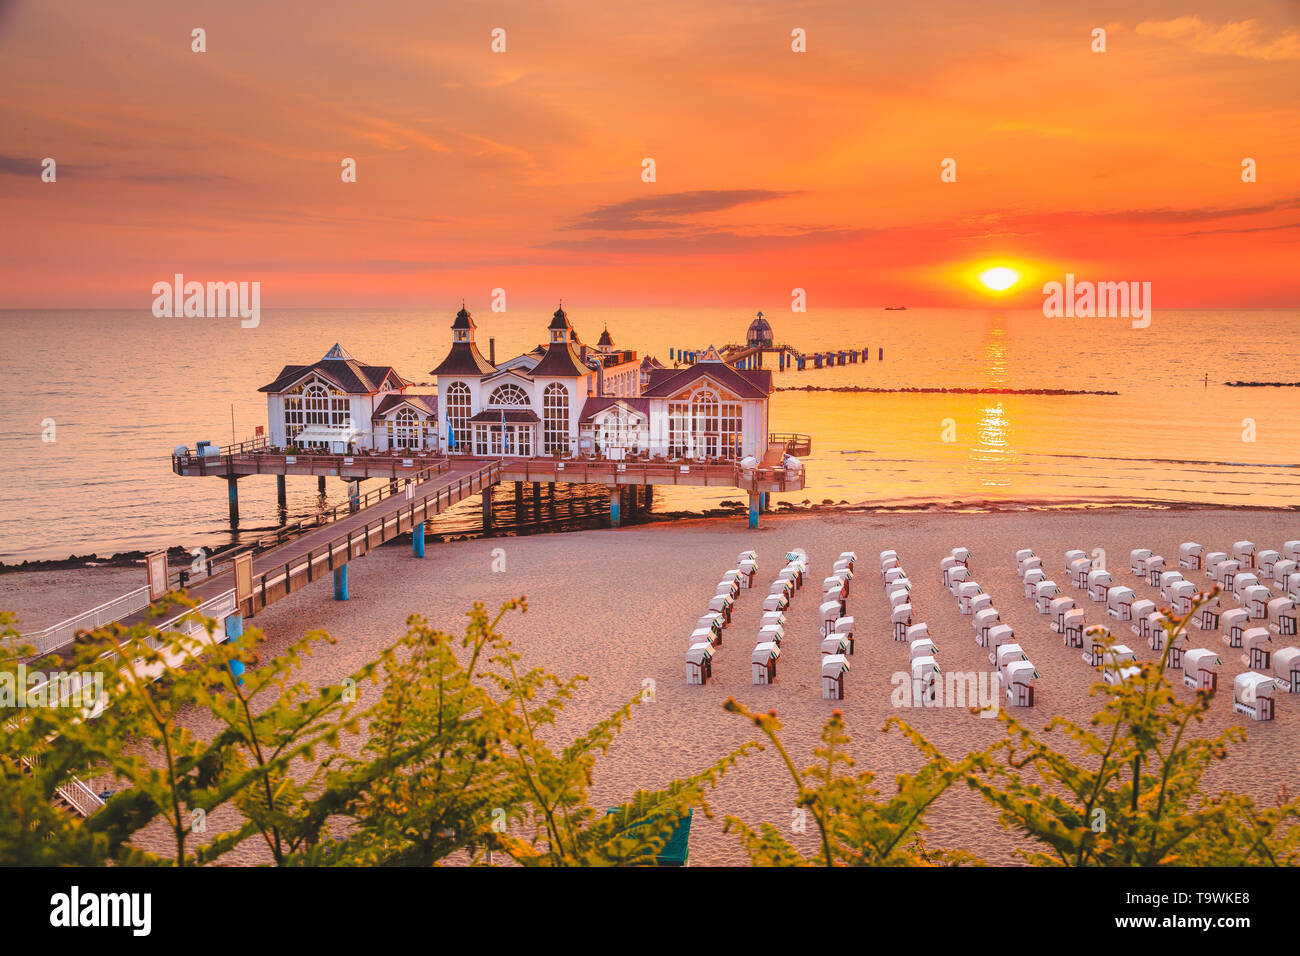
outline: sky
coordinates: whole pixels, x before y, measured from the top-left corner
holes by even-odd
[[[780,307],[802,288],[808,307],[1040,305],[1048,279],[1150,282],[1159,307],[1296,307],[1300,302],[1300,1],[1182,2],[773,2],[758,0],[367,2],[77,2],[0,0],[0,308],[150,307],[157,280],[260,281],[262,307],[433,308],[486,303],[501,288],[511,307],[544,307],[560,298],[583,307]],[[997,297],[972,277],[994,265],[1012,266],[1022,279]],[[56,182],[41,181],[44,158],[55,160]],[[356,160],[356,182],[342,182],[342,162]],[[1243,159],[1255,160],[1256,182],[1242,182]],[[205,30],[206,51],[193,52],[193,29]],[[806,53],[792,50],[794,29],[805,31]],[[1095,29],[1105,29],[1105,52],[1093,52]],[[504,30],[504,52],[493,52],[493,30]],[[941,179],[946,159],[955,161],[955,182]]]

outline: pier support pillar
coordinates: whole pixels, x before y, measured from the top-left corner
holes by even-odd
[[[237,642],[244,632],[242,614],[236,613],[225,618],[225,632],[227,641],[232,643]],[[242,685],[243,681],[242,675],[245,671],[245,665],[240,661],[232,660],[229,665],[232,676],[236,679],[236,683]]]
[[[756,494],[749,494],[749,520],[748,525],[750,529],[756,529],[759,525],[760,501],[760,495]]]
[[[420,522],[412,529],[413,551],[414,558],[425,558],[425,526],[424,522]]]
[[[653,485],[648,484],[645,488],[645,500],[644,502],[646,511],[650,511],[653,503]]]
[[[227,478],[230,526],[237,529],[239,522],[239,508],[237,484],[237,477],[232,475]]]
[[[349,596],[348,587],[348,564],[343,564],[333,570],[334,599],[338,601],[347,601]]]
[[[612,527],[619,527],[621,523],[620,505],[622,488],[616,485],[611,487],[610,492],[610,519]]]
[[[324,475],[318,477],[318,493],[324,495],[326,492],[326,480]]]
[[[533,505],[536,512],[540,514],[541,498],[541,483],[536,481],[532,483],[532,489]]]
[[[348,495],[350,512],[354,512],[360,509],[360,481],[354,480],[348,481]]]
[[[483,532],[485,537],[491,537],[493,532],[492,521],[492,503],[491,488],[485,488],[482,493],[482,518]]]

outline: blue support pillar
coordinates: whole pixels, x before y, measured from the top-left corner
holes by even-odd
[[[760,499],[760,495],[751,493],[749,497],[749,529],[757,529],[759,525]]]
[[[277,502],[279,511],[283,512],[287,510],[287,484],[285,475],[277,475]]]
[[[412,533],[414,558],[425,558],[425,526],[424,522],[419,522],[413,529]]]
[[[237,641],[244,633],[242,614],[236,613],[225,618],[225,628],[226,640],[233,643]],[[243,684],[242,676],[246,670],[243,662],[232,660],[229,665],[232,676],[236,679],[237,684]]]
[[[334,593],[334,599],[338,601],[344,601],[348,600],[348,569],[349,565],[344,564],[334,569],[333,573]]]
[[[237,484],[237,477],[232,475],[227,478],[228,484],[228,493],[230,526],[237,529],[239,522],[239,508]]]
[[[611,526],[615,527],[619,527],[621,523],[620,503],[621,501],[621,488],[617,485],[613,485],[610,490],[610,514]]]

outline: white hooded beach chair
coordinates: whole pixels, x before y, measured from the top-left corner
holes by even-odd
[[[1285,542],[1282,548],[1282,554],[1283,558],[1300,563],[1300,539],[1295,540],[1289,540]]]
[[[1273,596],[1268,588],[1257,584],[1238,591],[1237,595],[1241,605],[1248,613],[1251,620],[1266,620],[1268,615],[1268,605]]]
[[[1243,636],[1241,661],[1246,666],[1254,670],[1260,670],[1267,671],[1271,665],[1271,631],[1266,627],[1253,627],[1246,630]]]
[[[1232,592],[1236,578],[1241,570],[1239,563],[1233,559],[1226,559],[1217,563],[1210,571],[1210,577],[1226,591]]]
[[[782,625],[776,624],[765,624],[760,627],[757,639],[757,643],[764,643],[768,642],[773,643],[779,646],[784,639],[784,629]]]
[[[1004,682],[1006,681],[1006,668],[1008,664],[1017,661],[1027,661],[1028,657],[1018,643],[1006,643],[998,646],[991,657],[991,661],[996,667]]]
[[[1004,678],[1006,689],[1006,697],[1009,705],[1019,707],[1034,707],[1034,681],[1040,677],[1033,664],[1027,660],[1009,662],[1005,670]]]
[[[920,622],[906,628],[905,637],[906,642],[910,644],[915,641],[929,639],[929,634],[928,625],[924,622]]]
[[[1285,589],[1287,594],[1300,602],[1300,572],[1289,574],[1286,580]]]
[[[972,619],[972,626],[975,632],[977,643],[983,646],[988,646],[989,634],[990,630],[1000,623],[1000,615],[996,608],[989,607],[976,612]]]
[[[987,637],[983,645],[989,649],[989,659],[991,663],[995,663],[997,659],[997,649],[1002,646],[1015,644],[1014,630],[1011,626],[1004,623],[1000,623],[989,628]]]
[[[841,616],[841,609],[839,600],[828,600],[820,605],[819,612],[821,622],[820,633],[823,638],[834,632],[835,621]]]
[[[1274,719],[1274,693],[1280,682],[1271,676],[1253,671],[1238,674],[1234,679],[1234,711],[1248,716],[1252,719],[1261,721]]]
[[[1034,598],[1036,610],[1040,614],[1049,614],[1051,600],[1060,594],[1061,590],[1054,581],[1046,580],[1035,584]]]
[[[1149,549],[1142,548],[1140,549],[1133,549],[1130,553],[1130,569],[1132,574],[1145,577],[1147,573],[1145,564],[1146,560],[1152,556],[1153,552]]]
[[[891,609],[905,603],[910,603],[910,592],[902,588],[890,592],[888,599]]]
[[[1168,632],[1165,627],[1168,618],[1160,611],[1154,611],[1145,615],[1143,622],[1142,632],[1149,647],[1156,651],[1163,651],[1165,640]]]
[[[936,685],[941,669],[934,658],[930,656],[923,656],[911,660],[910,664],[912,679],[912,702],[930,703],[934,702],[936,697]]]
[[[1167,668],[1181,670],[1183,667],[1183,655],[1191,644],[1186,633],[1181,633],[1176,637],[1171,645],[1167,662]]]
[[[1205,551],[1204,546],[1194,542],[1186,542],[1179,545],[1179,566],[1184,569],[1193,570],[1201,570]]]
[[[1284,689],[1291,693],[1300,693],[1300,647],[1290,646],[1279,650],[1273,654],[1273,673],[1278,678]]]
[[[736,578],[724,578],[718,582],[716,593],[724,593],[731,597],[733,600],[737,598],[740,590],[738,572]]]
[[[1169,603],[1175,614],[1182,616],[1189,613],[1198,592],[1196,586],[1192,582],[1183,580],[1172,584],[1168,590]]]
[[[1066,612],[1062,620],[1063,628],[1062,632],[1064,647],[1082,647],[1086,628],[1085,613],[1082,609],[1073,609]]]
[[[973,596],[970,600],[969,605],[971,615],[976,615],[982,611],[991,608],[993,604],[992,596],[986,592],[982,592]]]
[[[1272,579],[1275,584],[1280,587],[1285,588],[1290,575],[1296,573],[1298,569],[1297,562],[1290,559],[1282,559],[1275,563],[1273,570]]]
[[[741,588],[752,588],[757,569],[757,565],[756,561],[750,560],[746,560],[739,563],[738,568],[740,574]]]
[[[1153,555],[1147,558],[1144,565],[1146,572],[1147,579],[1151,586],[1156,587],[1160,586],[1160,575],[1165,571],[1165,562],[1163,556],[1157,555]]]
[[[888,549],[880,552],[880,559],[883,565],[884,562],[890,559],[897,561],[899,556],[896,550]]]
[[[1216,651],[1195,647],[1185,651],[1182,656],[1183,683],[1198,690],[1213,692],[1217,689],[1218,668],[1222,664]]]
[[[1025,599],[1034,600],[1036,586],[1043,581],[1047,580],[1045,572],[1039,568],[1035,568],[1027,571],[1024,577],[1024,583]]]
[[[771,624],[775,624],[784,627],[786,621],[786,617],[784,613],[779,611],[764,611],[760,620],[760,628]]]
[[[800,574],[797,568],[791,567],[785,567],[778,574],[777,579],[789,582],[792,592],[798,590],[800,586]]]
[[[1102,654],[1102,675],[1104,682],[1112,685],[1120,683],[1140,674],[1140,668],[1136,662],[1136,657],[1133,651],[1125,645],[1117,644],[1105,649]]]
[[[762,604],[763,612],[778,611],[784,612],[788,606],[788,599],[782,594],[769,594],[764,600]]]
[[[1092,570],[1092,563],[1089,558],[1081,557],[1071,562],[1067,572],[1067,578],[1075,588],[1086,589],[1088,584],[1088,577]]]
[[[1277,563],[1281,558],[1280,553],[1275,550],[1268,549],[1259,551],[1256,557],[1257,572],[1262,579],[1267,580],[1271,579]]]
[[[912,618],[913,608],[911,604],[905,603],[893,608],[891,614],[891,621],[894,631],[894,640],[899,641],[905,640],[908,627],[912,625]]]
[[[909,661],[924,657],[933,657],[938,653],[938,649],[932,640],[928,638],[923,638],[915,640],[909,642]]]
[[[844,675],[850,668],[849,661],[842,655],[826,655],[821,658],[822,698],[832,700],[840,700],[844,698]]]
[[[1216,572],[1217,566],[1224,561],[1229,560],[1230,556],[1227,553],[1219,551],[1215,551],[1204,554],[1202,563],[1204,571],[1209,578],[1217,581]]]
[[[901,567],[898,558],[889,558],[882,562],[880,570],[881,571],[882,581],[886,573],[895,568]]]
[[[1175,584],[1185,579],[1181,572],[1176,570],[1166,570],[1159,575],[1158,581],[1153,581],[1153,584],[1158,584],[1162,598],[1167,601],[1170,600],[1170,588]]]
[[[882,579],[882,588],[887,594],[890,590],[893,583],[898,580],[907,578],[905,570],[900,567],[893,567],[884,572]]]
[[[706,642],[700,642],[689,647],[685,656],[687,680],[687,684],[705,684],[711,676],[711,659],[713,655],[713,647]]]
[[[1064,567],[1067,572],[1070,572],[1075,563],[1080,560],[1087,558],[1087,552],[1079,549],[1070,549],[1065,552],[1064,559]]]
[[[854,629],[855,621],[852,616],[842,616],[836,620],[834,627],[834,634],[842,638],[847,642],[848,652],[851,656],[854,652]]]
[[[722,614],[711,612],[700,617],[697,622],[696,629],[705,628],[710,629],[715,635],[715,640],[712,642],[716,645],[722,643],[722,633],[724,626],[724,620]]]
[[[1238,596],[1239,604],[1241,600],[1240,595],[1244,590],[1261,584],[1259,577],[1254,572],[1247,571],[1237,573],[1235,578],[1233,590]]]
[[[752,678],[755,685],[773,684],[776,676],[776,664],[781,652],[779,646],[770,642],[761,642],[755,646],[751,654]]]
[[[955,558],[948,556],[941,560],[940,564],[941,578],[942,584],[946,587],[951,587],[951,572],[959,566]]]
[[[971,552],[966,547],[954,547],[951,552],[951,556],[961,565],[969,567]]]
[[[1132,602],[1130,613],[1131,624],[1130,628],[1134,634],[1142,638],[1146,638],[1146,617],[1157,610],[1155,602],[1148,599],[1138,599]]]
[[[847,561],[851,570],[856,563],[857,557],[856,552],[850,551],[845,551],[840,553],[839,560]]]
[[[709,601],[708,610],[723,614],[726,625],[730,624],[734,602],[729,594],[717,594]]]
[[[962,583],[958,586],[957,597],[957,603],[959,612],[964,615],[968,615],[972,613],[971,600],[977,595],[982,593],[982,589],[978,583],[971,581]]]
[[[1252,569],[1255,567],[1256,545],[1252,542],[1245,540],[1234,542],[1232,553],[1234,558],[1240,565],[1244,569]]]
[[[1132,608],[1136,593],[1130,588],[1122,586],[1110,587],[1107,593],[1107,615],[1117,621],[1125,622],[1132,620]]]
[[[1023,578],[1025,572],[1032,568],[1042,568],[1042,559],[1029,549],[1024,549],[1017,552],[1016,558],[1017,572],[1018,576]]]
[[[1243,608],[1232,608],[1221,612],[1221,623],[1223,631],[1223,642],[1234,649],[1242,646],[1242,641],[1245,630],[1249,627],[1249,613]]]
[[[794,591],[794,585],[792,580],[787,578],[777,578],[771,584],[769,590],[769,594],[779,594],[783,595],[788,599],[792,598]]]
[[[822,639],[820,645],[820,651],[822,655],[842,655],[846,653],[848,646],[848,641],[842,636],[832,632]]]
[[[1035,553],[1032,549],[1026,548],[1015,551],[1015,559],[1018,565],[1022,560],[1036,556]]]
[[[1269,601],[1267,607],[1267,613],[1268,627],[1282,637],[1297,637],[1297,608],[1295,599],[1288,595],[1275,598]]]
[[[716,646],[720,641],[717,633],[709,626],[701,627],[697,626],[693,631],[688,641],[688,647],[692,646],[698,643],[707,643],[711,646]]]
[[[1193,622],[1200,630],[1215,630],[1219,628],[1221,613],[1220,597],[1216,596],[1207,599],[1197,612]]]
[[[1113,582],[1112,575],[1107,570],[1098,569],[1090,572],[1087,578],[1088,593],[1091,600],[1098,603],[1106,603],[1108,592]]]
[[[1076,607],[1074,599],[1064,594],[1051,600],[1049,607],[1049,625],[1050,629],[1059,633],[1064,634],[1064,617],[1066,613]]]
[[[951,593],[956,597],[958,588],[961,584],[974,579],[969,568],[963,565],[958,565],[948,572],[948,586]]]
[[[747,560],[756,562],[758,556],[756,551],[751,549],[743,551],[738,555],[736,561],[738,565]]]

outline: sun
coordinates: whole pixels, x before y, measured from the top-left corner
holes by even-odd
[[[1020,275],[1016,270],[1003,266],[986,269],[978,275],[980,280],[989,290],[1000,292],[1009,289],[1019,281]]]

